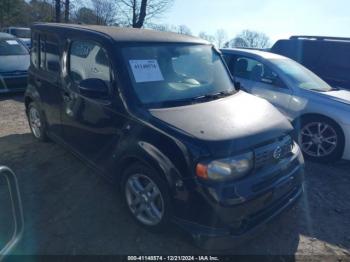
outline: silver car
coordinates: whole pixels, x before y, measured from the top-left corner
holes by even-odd
[[[30,57],[28,49],[25,46],[20,40],[6,33],[0,33],[0,94],[3,93],[25,91],[27,84],[28,70],[30,62]]]
[[[288,58],[267,52],[247,49],[221,49],[230,71],[235,78],[236,82],[240,83],[242,89],[252,94],[266,99],[278,108],[293,124],[298,131],[298,139],[305,157],[317,161],[334,161],[341,158],[350,160],[350,91],[333,88],[313,73],[298,63]]]

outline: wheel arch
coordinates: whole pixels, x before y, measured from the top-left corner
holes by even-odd
[[[331,122],[338,128],[341,133],[341,137],[344,142],[342,146],[341,147],[341,157],[344,153],[346,140],[345,142],[345,133],[342,127],[338,122],[338,121],[333,118],[323,114],[315,113],[307,113],[300,116],[292,121],[292,124],[295,130],[295,139],[298,139],[299,130],[300,130],[302,121],[308,118],[322,118],[326,119]]]
[[[148,166],[154,169],[159,173],[160,177],[166,181],[170,188],[175,190],[176,185],[179,180],[181,180],[181,176],[175,166],[168,157],[164,155],[161,151],[154,146],[146,142],[139,142],[137,148],[123,153],[123,157],[117,162],[117,167],[119,171],[120,169],[119,175],[114,178],[114,182],[119,183],[122,177],[122,173],[130,166],[136,163],[140,163]]]
[[[35,100],[33,98],[29,96],[25,96],[24,101],[26,113],[28,110],[29,104],[33,102]]]
[[[301,115],[292,121],[293,128],[294,127],[296,130],[300,130],[300,125],[302,120],[304,120],[308,118],[323,118],[327,119],[335,124],[341,131],[343,136],[345,136],[345,134],[341,126],[338,122],[338,121],[333,118],[323,114],[315,113],[306,113]]]

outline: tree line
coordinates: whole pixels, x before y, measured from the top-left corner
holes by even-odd
[[[104,25],[131,26],[135,28],[140,28],[151,19],[158,17],[171,7],[173,0],[83,0],[4,0],[0,0],[0,27],[13,26],[27,26],[34,22],[56,22],[92,24]]]
[[[161,18],[171,7],[174,0],[28,0],[0,0],[0,28],[11,26],[28,26],[35,22],[48,22],[67,23],[90,24],[142,28],[142,27],[162,31],[169,31],[182,34],[193,35],[191,29],[185,25],[173,25],[154,23],[154,19]],[[224,29],[218,29],[215,34],[209,34],[203,31],[197,35],[219,47],[237,47],[266,48],[270,46],[270,41],[268,36],[263,33],[250,30],[245,30],[230,39]]]

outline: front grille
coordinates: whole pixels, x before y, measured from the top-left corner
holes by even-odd
[[[255,168],[259,168],[276,163],[290,155],[292,150],[293,142],[290,136],[286,136],[279,139],[275,142],[258,148],[254,150],[255,162]]]

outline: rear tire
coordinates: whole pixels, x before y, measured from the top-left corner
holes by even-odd
[[[155,231],[163,231],[169,224],[171,216],[171,203],[169,191],[166,181],[162,179],[157,171],[152,168],[140,163],[135,163],[124,171],[121,183],[121,192],[124,203],[130,215],[135,219],[137,223],[148,229]]]
[[[302,119],[300,125],[300,130],[298,130],[298,141],[302,151],[305,158],[317,162],[332,162],[340,159],[343,153],[345,144],[345,138],[343,133],[339,125],[334,121],[326,117],[320,116],[310,116]]]
[[[36,139],[43,142],[47,142],[49,140],[47,136],[47,132],[44,118],[39,106],[35,102],[31,102],[28,107],[28,110],[27,115],[30,128],[33,135]]]

